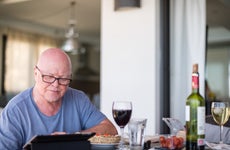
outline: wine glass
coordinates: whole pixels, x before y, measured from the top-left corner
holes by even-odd
[[[112,105],[112,111],[113,117],[115,121],[120,128],[121,136],[120,145],[119,143],[119,148],[120,150],[124,148],[124,129],[127,124],[129,121],[131,117],[132,111],[132,103],[128,101],[114,101]]]
[[[223,125],[228,121],[229,117],[229,103],[227,102],[212,102],[211,109],[212,116],[215,122],[219,125],[220,125],[220,142],[218,143],[223,144]]]

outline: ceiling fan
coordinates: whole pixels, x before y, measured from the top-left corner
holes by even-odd
[[[0,0],[0,4],[10,4],[22,2],[27,1],[32,1],[30,0]]]

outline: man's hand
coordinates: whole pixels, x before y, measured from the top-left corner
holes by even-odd
[[[101,134],[105,134],[114,135],[118,134],[118,133],[115,127],[110,121],[109,119],[106,119],[104,120],[99,124],[89,129],[82,131],[80,132],[95,132],[95,133],[100,135]]]

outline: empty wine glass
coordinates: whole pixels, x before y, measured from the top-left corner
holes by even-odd
[[[112,105],[112,111],[113,117],[115,121],[120,128],[121,135],[121,139],[119,144],[119,148],[120,150],[124,148],[124,129],[127,124],[129,121],[131,117],[132,111],[132,103],[128,101],[114,101]]]
[[[212,102],[211,109],[212,116],[214,120],[220,127],[220,142],[218,143],[223,144],[223,125],[228,121],[229,117],[229,103],[227,102]]]

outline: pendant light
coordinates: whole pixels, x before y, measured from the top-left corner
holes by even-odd
[[[75,55],[80,53],[80,49],[79,36],[78,32],[76,30],[76,21],[74,16],[75,10],[74,12],[75,5],[75,1],[72,1],[70,5],[70,18],[68,23],[68,27],[65,34],[66,39],[65,40],[62,46],[63,51],[68,52],[66,53],[70,53],[74,55]]]

